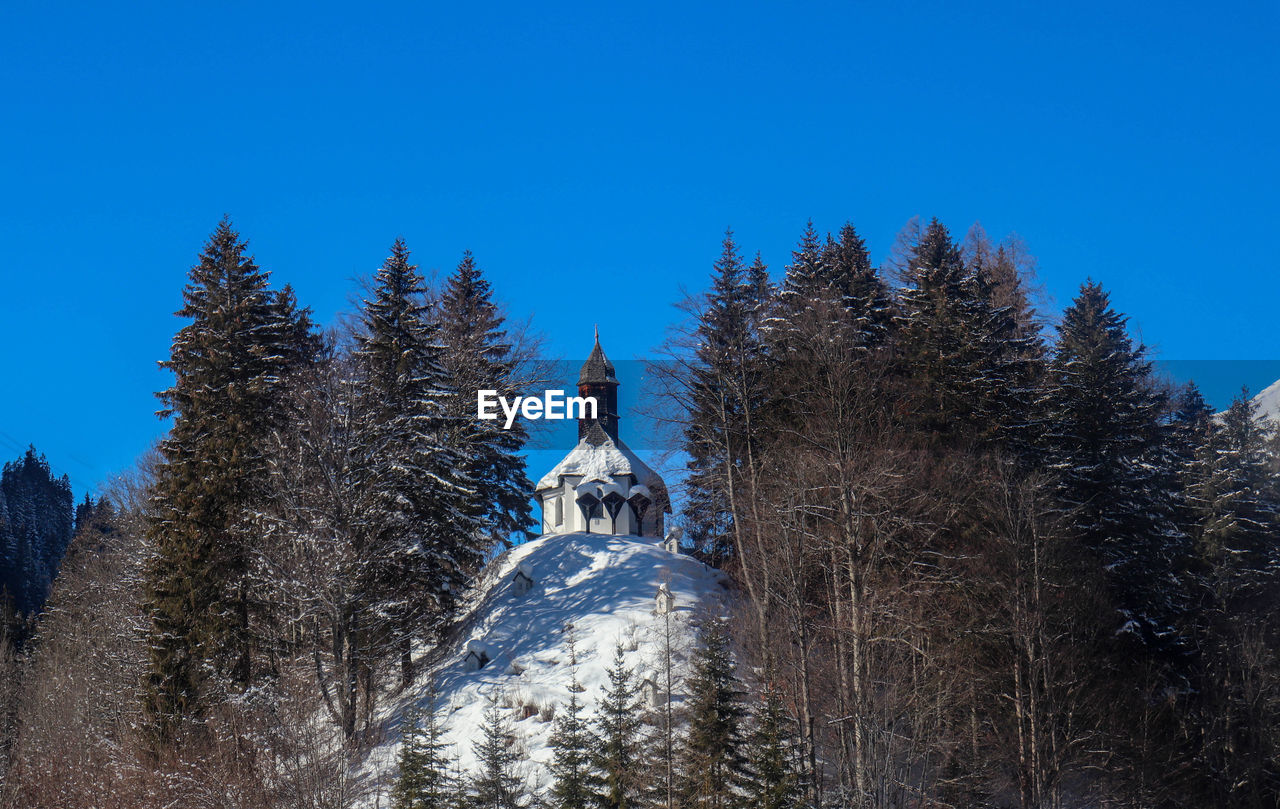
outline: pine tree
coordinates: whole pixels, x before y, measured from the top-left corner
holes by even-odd
[[[403,720],[402,741],[398,758],[398,776],[392,790],[393,809],[450,809],[454,806],[458,785],[453,780],[449,771],[449,761],[444,752],[446,746],[442,740],[442,733],[436,713],[435,696],[433,691],[425,706],[416,706],[407,711]]]
[[[745,788],[745,805],[757,809],[799,809],[803,804],[803,795],[797,773],[795,735],[792,731],[790,718],[786,715],[780,692],[768,684],[756,707],[753,730],[748,750],[749,772]]]
[[[823,258],[823,266],[829,269],[831,277],[830,283],[844,311],[845,324],[860,345],[871,347],[881,346],[887,341],[892,320],[892,303],[888,288],[872,264],[867,246],[851,223],[846,223],[840,230],[838,240],[828,239]]]
[[[742,691],[736,676],[727,629],[722,621],[712,620],[707,623],[700,635],[701,644],[693,659],[693,673],[689,682],[690,698],[688,725],[683,747],[681,783],[682,808],[721,809],[740,806],[748,771],[744,725],[745,711],[742,705]]]
[[[596,744],[592,764],[601,781],[598,804],[603,809],[631,809],[638,806],[640,789],[637,778],[642,760],[640,748],[641,719],[640,702],[633,672],[626,665],[622,647],[619,643],[615,648],[614,662],[608,672],[609,683],[602,695],[597,708]]]
[[[474,484],[466,475],[466,458],[456,441],[449,417],[449,402],[456,394],[448,385],[438,327],[429,311],[424,283],[403,240],[398,239],[375,277],[372,298],[364,303],[356,357],[364,376],[365,414],[369,421],[362,429],[362,458],[356,476],[369,493],[370,507],[363,517],[368,540],[362,590],[372,595],[376,613],[386,617],[387,638],[400,652],[402,683],[412,678],[411,643],[423,629],[438,630],[441,618],[451,612],[470,578],[481,567],[484,549],[475,542],[479,531]]]
[[[1275,806],[1280,790],[1275,763],[1280,752],[1280,678],[1275,676],[1280,654],[1273,640],[1280,626],[1275,612],[1280,580],[1280,489],[1268,447],[1267,424],[1259,422],[1256,406],[1244,391],[1217,421],[1207,421],[1187,475],[1187,492],[1197,564],[1198,599],[1193,628],[1199,654],[1195,698],[1200,770],[1204,773],[1208,796],[1215,804],[1257,808]]]
[[[553,752],[551,771],[553,782],[550,793],[550,806],[554,809],[591,809],[600,799],[599,782],[591,763],[592,735],[583,714],[584,708],[579,697],[584,691],[578,680],[576,649],[570,641],[570,699],[558,715],[550,742]]]
[[[46,458],[30,446],[21,458],[5,464],[0,475],[0,586],[11,595],[13,609],[22,614],[38,613],[43,607],[74,532],[73,500],[67,476],[55,477]]]
[[[447,348],[441,358],[449,386],[456,394],[451,414],[461,439],[466,474],[483,498],[475,500],[481,534],[473,541],[485,550],[495,542],[507,542],[514,532],[527,534],[532,521],[528,492],[534,488],[527,478],[522,449],[529,436],[520,419],[507,430],[498,421],[481,421],[474,417],[478,390],[491,389],[508,398],[517,395],[513,376],[517,359],[504,327],[504,320],[493,300],[491,287],[468,250],[447,282],[440,301],[441,340]]]
[[[840,294],[835,288],[832,268],[828,263],[828,254],[824,249],[813,222],[809,220],[797,248],[792,251],[792,261],[787,267],[785,277],[779,295],[779,305],[784,323],[786,318],[803,312],[810,308],[815,297]]]
[[[909,287],[902,291],[898,346],[902,373],[911,380],[922,397],[914,421],[926,433],[999,441],[1020,454],[1029,454],[1030,436],[1027,427],[1033,409],[1035,379],[1043,352],[1037,333],[1020,331],[1018,313],[999,303],[996,285],[985,267],[979,263],[968,267],[945,226],[933,219],[908,258]]]
[[[161,365],[175,374],[174,385],[158,395],[166,408],[160,414],[174,417],[173,429],[162,444],[149,531],[158,551],[147,575],[146,600],[151,619],[151,664],[145,688],[145,708],[159,740],[166,739],[185,716],[199,717],[224,688],[245,688],[251,681],[251,636],[247,576],[253,532],[250,518],[266,489],[265,438],[281,421],[288,375],[306,357],[307,315],[286,298],[286,306],[268,287],[268,273],[259,268],[226,218],[211,235],[190,274],[179,316],[192,320],[176,334],[169,359]]]
[[[748,322],[752,332],[758,335],[767,320],[776,297],[776,291],[768,273],[768,268],[763,260],[761,254],[758,250],[746,273],[746,296],[749,315]]]
[[[1213,411],[1206,402],[1198,387],[1193,383],[1189,383],[1178,392],[1174,400],[1170,422],[1171,443],[1178,454],[1181,466],[1188,469],[1194,463],[1196,454],[1206,435],[1212,426]]]
[[[1197,556],[1207,573],[1213,601],[1243,605],[1255,600],[1275,584],[1280,551],[1275,538],[1280,535],[1280,501],[1277,497],[1277,478],[1272,469],[1266,431],[1257,419],[1257,409],[1246,391],[1236,398],[1217,424],[1209,426],[1190,470],[1189,500],[1195,519],[1193,534]]]
[[[744,266],[731,230],[726,232],[720,257],[713,265],[712,284],[695,331],[696,348],[687,386],[687,425],[684,432],[684,447],[690,458],[685,511],[691,542],[710,563],[719,564],[729,557],[740,538],[735,539],[742,491],[749,483],[755,434],[753,422],[766,397],[762,375],[763,350],[759,330],[765,302],[760,296],[769,294],[767,271],[758,257],[750,270]]]
[[[491,704],[486,712],[482,737],[475,742],[474,750],[481,769],[472,783],[470,805],[476,809],[520,809],[522,802],[523,784],[516,770],[518,759],[513,749],[514,741],[510,728],[504,720],[496,704]]]
[[[1045,455],[1048,470],[1056,477],[1059,503],[1075,527],[1077,538],[1110,569],[1126,626],[1152,645],[1158,638],[1175,639],[1168,631],[1179,612],[1184,589],[1177,576],[1186,555],[1186,542],[1174,523],[1176,501],[1168,486],[1168,458],[1164,451],[1168,430],[1161,424],[1166,402],[1152,382],[1145,346],[1135,345],[1126,332],[1126,319],[1110,307],[1108,295],[1099,284],[1088,282],[1064,315],[1042,405]]]

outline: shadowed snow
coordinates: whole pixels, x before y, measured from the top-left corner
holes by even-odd
[[[661,584],[667,582],[675,600],[671,621],[677,668],[684,667],[698,617],[708,610],[722,611],[728,590],[724,575],[689,557],[665,551],[658,539],[627,536],[574,533],[547,535],[517,547],[496,558],[484,572],[454,636],[430,656],[432,661],[413,688],[388,709],[389,741],[373,751],[365,765],[366,776],[383,778],[383,794],[394,778],[399,732],[394,727],[406,706],[426,699],[432,680],[438,689],[437,705],[447,743],[453,744],[464,770],[474,771],[473,742],[479,738],[487,705],[495,701],[511,723],[528,764],[527,778],[532,789],[545,789],[549,779],[544,765],[552,759],[548,741],[554,725],[546,716],[569,699],[570,672],[567,627],[571,625],[578,658],[578,679],[586,691],[581,696],[589,717],[606,682],[616,643],[622,643],[627,665],[635,671],[637,681],[653,674],[655,682],[666,681],[660,676],[665,619],[655,613],[655,598]],[[479,670],[468,670],[465,657],[469,650],[483,651],[490,661]],[[522,567],[535,582],[527,593],[520,595],[513,580]]]

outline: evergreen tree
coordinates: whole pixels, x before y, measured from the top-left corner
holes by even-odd
[[[808,310],[816,297],[839,295],[833,276],[833,269],[828,262],[828,256],[811,219],[809,220],[797,248],[792,251],[792,261],[787,267],[785,276],[779,295],[779,305],[784,323],[786,318]]]
[[[1164,454],[1167,429],[1161,424],[1166,400],[1153,384],[1145,347],[1134,344],[1126,332],[1126,319],[1110,307],[1108,295],[1099,284],[1088,282],[1064,315],[1043,401],[1044,441],[1048,469],[1056,476],[1058,498],[1085,547],[1097,554],[1111,572],[1127,627],[1153,645],[1158,637],[1174,639],[1168,630],[1176,618],[1184,592],[1176,573],[1184,566],[1185,540],[1174,525],[1175,498],[1168,488],[1166,471],[1170,459]]]
[[[425,286],[403,240],[398,239],[375,277],[372,297],[364,303],[356,356],[364,376],[365,405],[362,410],[369,422],[362,428],[362,458],[356,475],[372,502],[364,519],[368,549],[361,590],[371,594],[376,613],[385,617],[388,639],[400,652],[402,682],[412,679],[411,643],[422,628],[435,632],[483,561],[484,549],[475,542],[480,529],[474,484],[466,475],[467,458],[454,439],[457,434],[449,417],[449,404],[454,395],[442,364],[443,347],[426,299]]]
[[[1218,424],[1209,427],[1190,470],[1189,500],[1196,519],[1193,532],[1197,555],[1206,570],[1213,602],[1232,602],[1232,612],[1256,600],[1276,584],[1276,562],[1280,560],[1280,504],[1264,426],[1258,422],[1257,409],[1245,391],[1235,399]]]
[[[597,805],[605,809],[631,809],[639,805],[640,786],[637,779],[642,759],[640,748],[641,715],[638,691],[632,670],[626,666],[622,647],[619,643],[615,648],[614,662],[608,672],[609,683],[603,693],[597,708],[596,742],[592,765],[598,774],[601,782]]]
[[[468,250],[447,282],[439,306],[442,342],[447,348],[441,358],[449,386],[456,394],[451,412],[455,430],[460,432],[466,474],[482,497],[476,500],[481,535],[473,541],[485,550],[495,542],[507,542],[512,533],[521,532],[527,536],[532,520],[528,494],[534,487],[527,478],[521,450],[529,437],[521,419],[506,430],[498,421],[482,421],[475,418],[477,391],[485,389],[497,390],[500,396],[513,397],[518,394],[513,377],[517,357],[504,329],[504,320],[493,300],[491,287]]]
[[[446,745],[441,741],[442,733],[436,714],[435,696],[433,691],[425,707],[416,706],[407,711],[403,720],[402,741],[398,758],[398,776],[392,790],[392,804],[395,809],[451,809],[455,803],[455,796],[459,786],[453,780],[449,771],[449,761],[444,752]]]
[[[748,750],[749,772],[745,788],[745,805],[757,809],[799,809],[803,804],[803,795],[797,774],[795,740],[790,718],[786,714],[780,694],[776,688],[767,685],[763,695],[757,704],[754,719],[754,727]]]
[[[1174,399],[1170,422],[1171,446],[1177,454],[1180,467],[1187,470],[1194,464],[1197,452],[1212,426],[1214,412],[1205,401],[1199,389],[1193,382],[1181,388]]]
[[[226,218],[211,235],[190,274],[179,316],[192,320],[175,337],[169,359],[161,365],[174,374],[174,385],[158,395],[166,408],[160,414],[174,417],[173,428],[160,448],[163,459],[157,470],[150,530],[158,552],[147,574],[146,605],[152,619],[150,670],[146,680],[145,705],[154,730],[163,740],[185,716],[199,716],[224,688],[242,688],[250,683],[252,646],[247,576],[253,534],[251,516],[266,486],[265,437],[280,424],[288,376],[307,357],[309,336],[306,313],[268,289],[268,273],[259,268]]]
[[[745,710],[742,705],[742,691],[736,676],[727,629],[722,621],[714,620],[707,623],[700,635],[701,644],[693,659],[693,673],[689,682],[690,698],[688,723],[682,758],[683,766],[681,781],[682,807],[712,809],[740,806],[748,773],[747,744],[744,729]]]
[[[686,388],[687,424],[684,433],[684,447],[690,458],[685,511],[691,542],[711,564],[720,564],[732,554],[738,527],[736,509],[740,509],[744,490],[750,487],[754,466],[754,444],[758,438],[757,416],[768,396],[763,373],[764,352],[760,330],[770,290],[766,268],[758,256],[750,269],[744,266],[731,230],[726,232],[720,257],[713,265],[712,284],[695,331],[696,349]]]
[[[600,799],[598,790],[599,781],[592,767],[591,755],[593,738],[583,713],[584,709],[579,696],[584,690],[578,681],[576,648],[570,643],[571,680],[569,701],[558,716],[550,742],[553,752],[551,771],[553,782],[550,794],[550,806],[554,809],[591,809]]]
[[[522,803],[523,783],[516,771],[518,759],[514,751],[514,739],[496,704],[491,704],[486,712],[482,737],[475,742],[474,751],[481,768],[471,787],[471,806],[475,809],[519,809]]]
[[[908,264],[910,286],[902,292],[899,339],[900,366],[922,398],[914,421],[925,433],[999,441],[1018,454],[1029,454],[1030,436],[1027,427],[1033,409],[1035,380],[1043,349],[1036,333],[1020,333],[1018,314],[998,302],[995,283],[982,265],[966,266],[946,227],[934,218],[910,253]]]
[[[831,286],[843,309],[846,325],[861,345],[872,347],[883,345],[887,341],[892,318],[892,303],[888,288],[871,263],[868,248],[851,223],[847,223],[840,229],[838,241],[828,237],[822,264],[831,272]]]
[[[1011,313],[1015,322],[1017,334],[1021,337],[1038,337],[1040,330],[1039,315],[1032,304],[1028,282],[1034,272],[1035,261],[1019,238],[1013,235],[998,245],[994,245],[987,236],[980,223],[975,223],[966,235],[961,251],[963,261],[970,270],[984,276],[989,284],[994,305]]]
[[[1245,391],[1217,421],[1208,421],[1188,473],[1187,499],[1192,521],[1199,589],[1193,625],[1199,653],[1194,716],[1199,734],[1198,757],[1208,796],[1215,804],[1257,808],[1275,806],[1280,792],[1280,736],[1280,678],[1276,674],[1280,651],[1275,642],[1280,625],[1276,617],[1280,577],[1280,490],[1268,446],[1268,424],[1259,422],[1257,408]]]
[[[767,265],[763,261],[761,254],[758,250],[746,273],[746,294],[749,315],[748,320],[752,333],[759,334],[768,317],[776,296],[776,291],[769,277]]]
[[[45,457],[30,446],[20,459],[5,464],[0,474],[0,589],[7,592],[12,601],[11,608],[20,614],[38,613],[43,607],[59,569],[74,531],[73,500],[67,476],[55,477]]]

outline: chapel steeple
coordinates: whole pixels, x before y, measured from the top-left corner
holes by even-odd
[[[579,418],[579,440],[577,446],[535,485],[535,496],[543,513],[542,528],[544,534],[577,532],[659,538],[664,536],[665,518],[671,511],[669,496],[663,479],[645,464],[618,436],[618,380],[615,368],[602,349],[597,328],[595,343],[589,357],[580,370],[577,395],[596,398],[595,418]]]
[[[597,403],[595,419],[585,418],[579,419],[578,427],[579,441],[585,440],[593,446],[601,446],[607,438],[618,441],[618,418],[617,390],[619,385],[614,367],[601,348],[597,326],[594,346],[590,355],[580,370],[577,393],[581,397],[594,397]]]

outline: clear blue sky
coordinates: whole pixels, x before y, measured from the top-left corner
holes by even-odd
[[[167,353],[186,271],[221,214],[229,213],[278,283],[290,282],[323,323],[348,305],[356,277],[374,269],[400,234],[424,267],[447,269],[470,247],[515,316],[532,316],[560,357],[582,357],[596,321],[614,358],[642,357],[661,340],[682,287],[700,289],[727,224],[779,273],[807,218],[828,231],[850,218],[882,257],[910,216],[938,216],[960,234],[976,219],[996,238],[1016,230],[1039,258],[1043,285],[1061,308],[1087,275],[1103,280],[1145,339],[1167,358],[1279,360],[1280,263],[1276,252],[1280,14],[1275,3],[986,4],[862,3],[546,4],[528,3],[48,3],[7,3],[0,11],[0,245],[0,455],[33,441],[82,490],[131,460],[161,430],[152,393],[167,383],[154,364]]]

